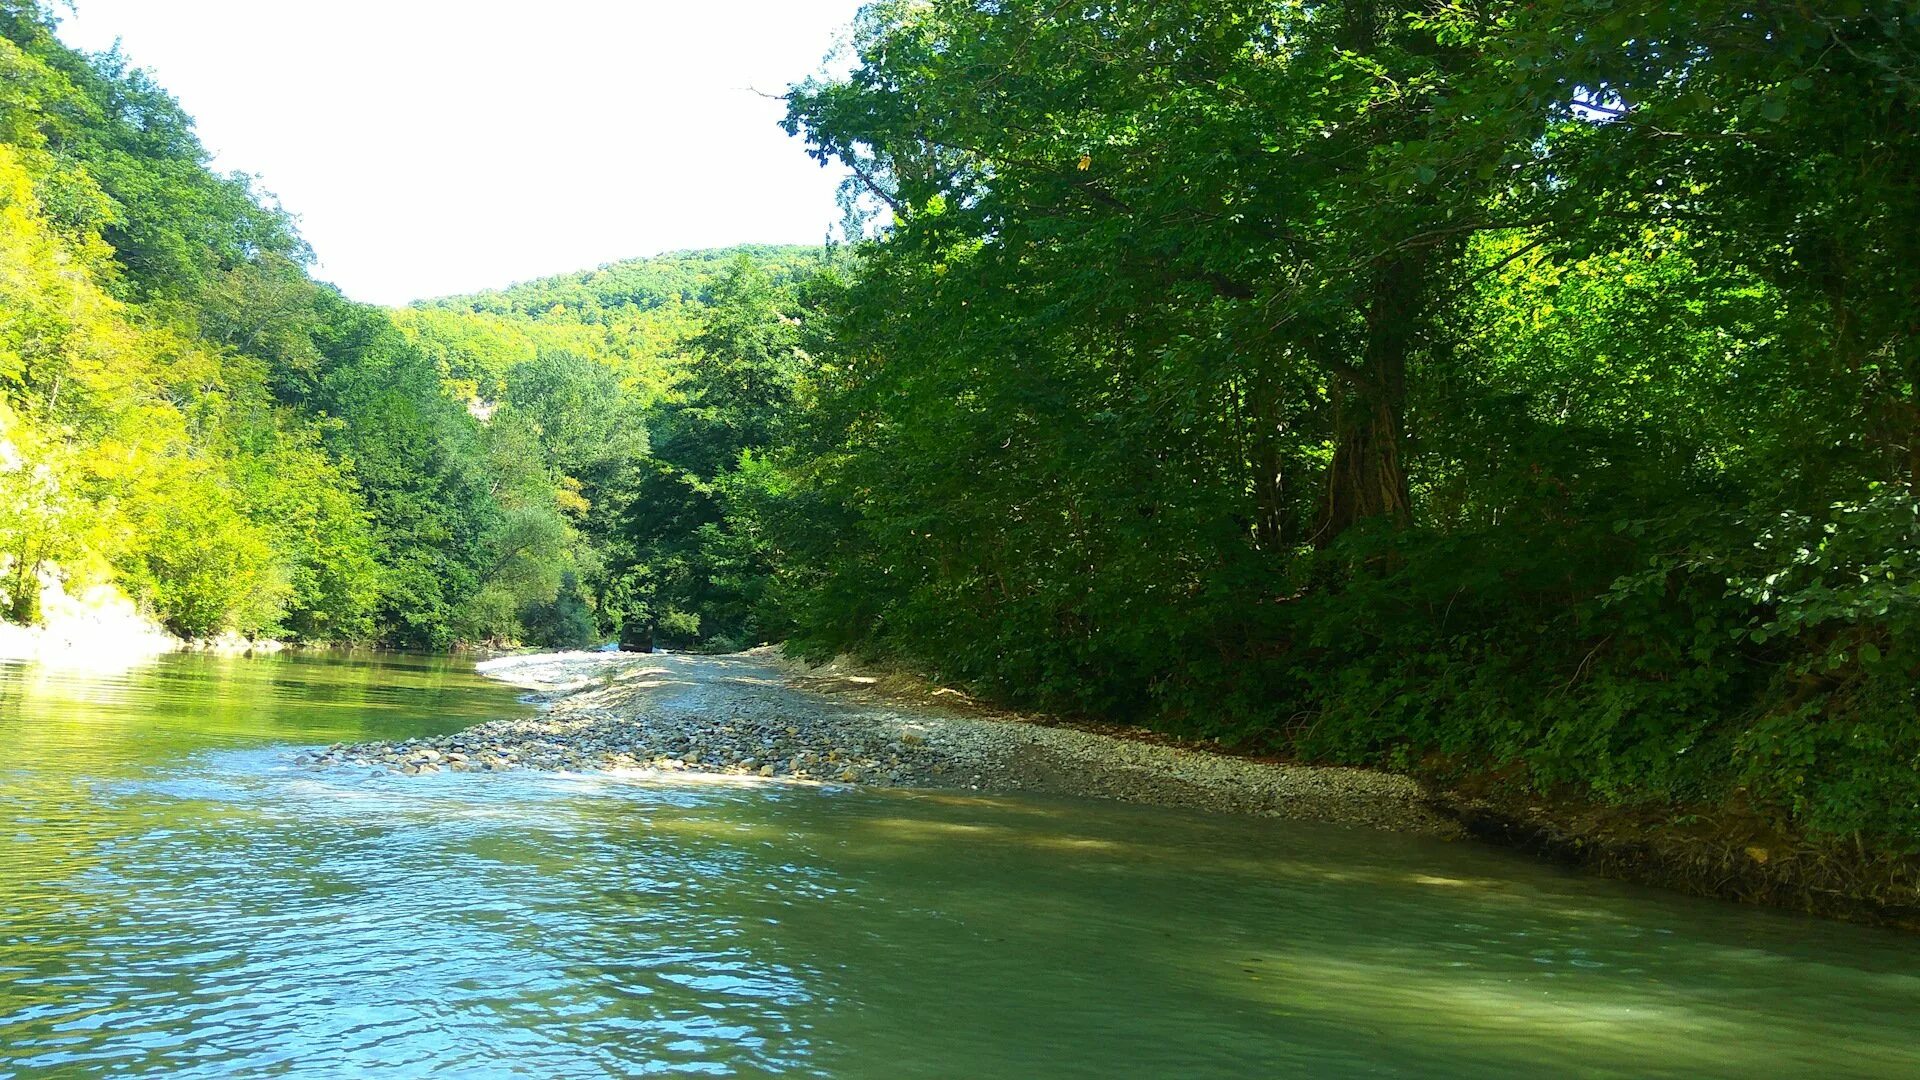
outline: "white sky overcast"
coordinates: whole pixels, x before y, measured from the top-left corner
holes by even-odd
[[[220,169],[255,173],[293,214],[319,258],[318,274],[358,300],[389,304],[474,290],[663,251],[747,242],[816,243],[839,218],[832,195],[843,173],[821,168],[776,126],[784,106],[764,97],[817,70],[856,12],[855,0],[168,0],[77,0],[60,33],[71,46],[100,51],[121,38],[125,53],[183,102]]]

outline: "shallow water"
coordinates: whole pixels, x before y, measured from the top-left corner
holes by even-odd
[[[395,776],[292,765],[294,746],[444,731],[520,709],[511,693],[445,660],[170,657],[124,673],[0,664],[0,1076],[647,1075],[661,1073],[859,1077],[1920,1076],[1920,938],[1645,892],[1563,873],[1499,851],[1345,829],[1079,802],[526,774]]]

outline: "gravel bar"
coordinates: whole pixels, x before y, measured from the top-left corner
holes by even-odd
[[[526,689],[542,710],[531,717],[484,723],[453,734],[394,743],[338,744],[296,759],[309,765],[374,767],[407,774],[536,770],[723,774],[780,783],[865,785],[987,791],[1029,791],[1338,823],[1444,836],[1460,832],[1451,817],[1434,809],[1424,789],[1412,779],[1366,770],[1276,763],[1168,744],[1141,733],[1099,731],[1034,722],[977,707],[955,692],[834,667],[806,668],[765,648],[723,656],[573,652],[503,657],[478,664],[480,673]]]

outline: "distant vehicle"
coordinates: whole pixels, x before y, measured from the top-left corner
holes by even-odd
[[[652,653],[656,651],[654,639],[654,626],[650,623],[644,624],[623,626],[618,645],[619,650],[623,652]]]

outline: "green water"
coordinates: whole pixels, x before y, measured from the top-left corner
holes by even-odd
[[[439,731],[520,709],[511,693],[439,660],[175,657],[111,674],[0,664],[0,1076],[634,1076],[670,1073],[859,1077],[1920,1076],[1920,938],[1658,895],[1562,873],[1502,852],[1335,828],[1057,801],[507,774],[404,778],[293,765],[294,746]]]

